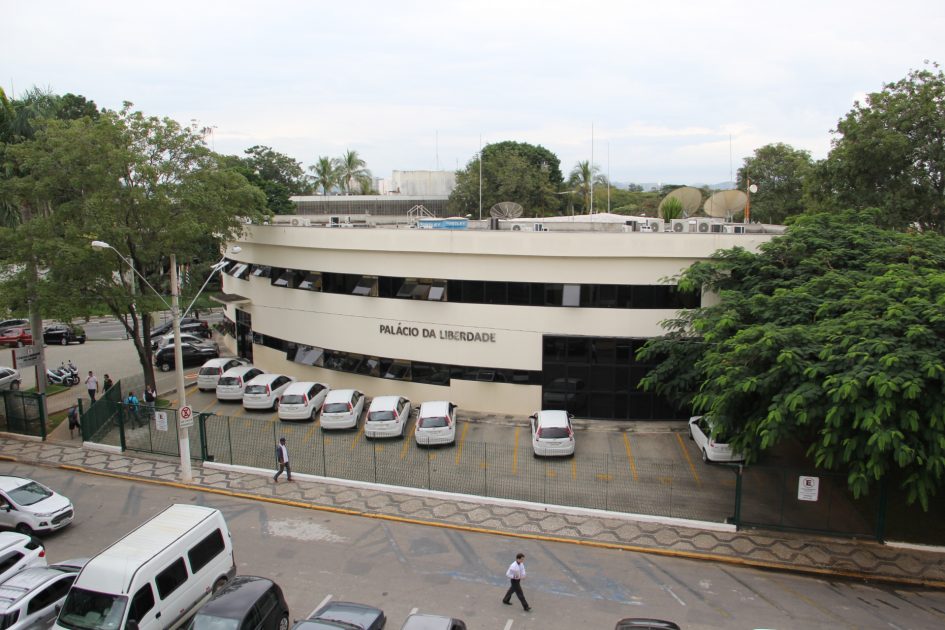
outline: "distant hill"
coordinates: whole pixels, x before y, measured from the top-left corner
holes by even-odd
[[[629,184],[635,183],[641,186],[644,191],[658,190],[661,185],[674,183],[676,182],[618,182],[614,181],[614,186],[618,188],[626,189]],[[734,182],[721,182],[714,184],[690,183],[686,185],[698,188],[707,188],[713,190],[723,190],[735,188]]]

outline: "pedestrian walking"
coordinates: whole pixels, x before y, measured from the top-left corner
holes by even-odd
[[[88,393],[92,403],[94,403],[96,398],[96,394],[98,390],[98,382],[91,369],[88,373],[88,376],[85,382],[87,387]]]
[[[277,483],[279,477],[284,470],[286,473],[287,481],[291,482],[292,481],[288,450],[286,446],[286,437],[281,437],[276,447],[276,457],[278,465],[278,470],[273,478],[274,483]]]
[[[526,570],[524,562],[525,557],[523,553],[518,553],[515,560],[510,566],[506,573],[506,577],[510,578],[510,586],[502,601],[505,605],[511,605],[511,597],[513,593],[517,596],[523,607],[526,612],[532,610],[526,600],[521,586],[521,582],[526,576]]]
[[[129,420],[129,425],[138,423],[139,400],[131,390],[125,401],[126,410]]]
[[[68,426],[70,433],[70,439],[74,438],[74,431],[80,428],[78,404],[78,400],[68,411],[67,417],[68,419]]]
[[[108,374],[105,374],[103,379],[102,390],[103,394],[109,390],[114,384],[112,380]]]
[[[156,400],[156,393],[153,385],[148,384],[144,395],[144,399],[148,421],[148,423],[153,416]]]

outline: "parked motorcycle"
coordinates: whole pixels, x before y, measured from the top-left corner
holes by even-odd
[[[50,369],[46,370],[47,383],[66,386],[72,386],[77,385],[80,381],[77,371],[77,369],[74,374],[67,366],[63,365],[54,370]]]

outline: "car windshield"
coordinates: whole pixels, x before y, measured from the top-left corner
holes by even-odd
[[[569,435],[567,428],[563,427],[547,427],[539,429],[538,436],[543,439],[554,439],[567,438]]]
[[[199,370],[198,374],[207,376],[214,375],[218,375],[221,373],[221,369],[218,367],[203,367]]]
[[[323,409],[323,413],[345,413],[349,412],[349,407],[348,403],[342,402],[338,402],[334,403],[329,403],[325,405]]]
[[[231,376],[227,377],[225,376],[220,378],[218,384],[225,386],[238,386],[240,383],[238,377]]]
[[[262,385],[256,384],[258,385],[248,385],[245,389],[245,394],[267,394],[267,385]]]
[[[116,630],[120,628],[125,608],[127,604],[127,597],[94,592],[73,586],[66,597],[58,619],[58,624],[66,628],[77,630]]]
[[[440,428],[448,426],[448,421],[446,417],[424,417],[419,420],[418,426],[421,428]]]
[[[188,627],[189,630],[238,630],[240,624],[240,620],[203,614],[199,614],[194,617],[192,622]]]
[[[10,498],[19,505],[25,506],[32,505],[52,496],[52,492],[35,482],[30,482],[9,492]]]
[[[368,421],[391,421],[395,420],[395,416],[394,411],[390,410],[382,410],[378,411],[373,411],[368,414]]]
[[[302,395],[292,394],[284,395],[281,400],[281,404],[304,404],[305,401]]]

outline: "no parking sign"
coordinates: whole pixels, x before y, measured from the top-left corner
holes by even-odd
[[[192,427],[194,423],[193,416],[193,409],[189,406],[184,406],[179,409],[179,428],[187,428]]]

